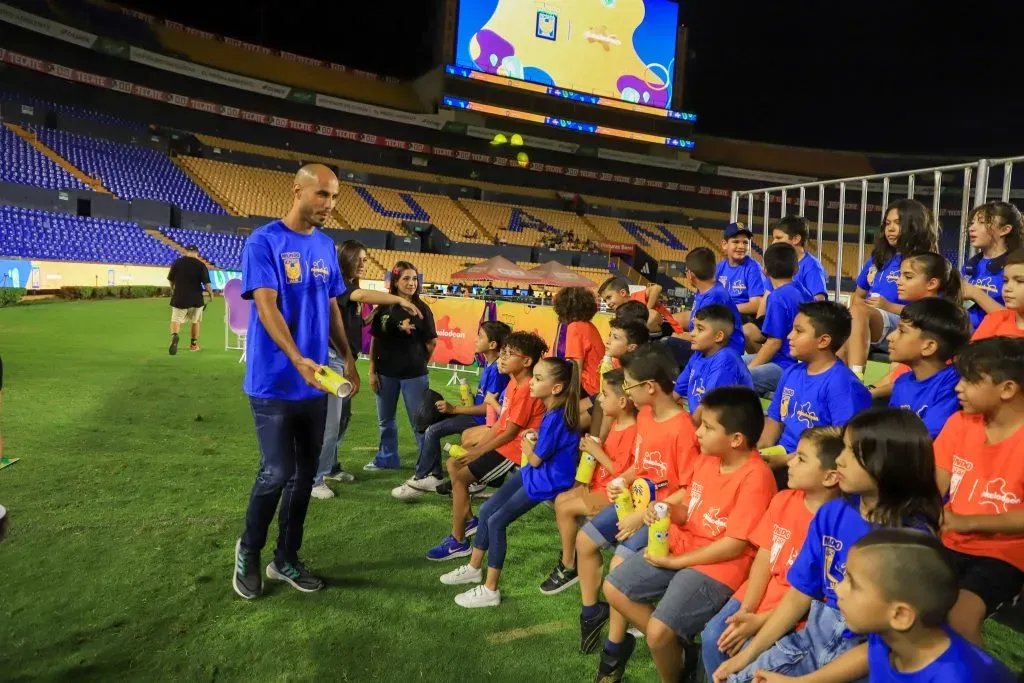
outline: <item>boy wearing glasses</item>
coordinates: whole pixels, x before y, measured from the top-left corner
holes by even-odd
[[[641,478],[648,480],[653,488],[652,498],[672,504],[683,500],[683,487],[688,485],[698,450],[695,428],[689,414],[674,401],[673,390],[678,368],[670,351],[658,343],[648,343],[621,357],[625,380],[621,389],[637,408],[637,430],[632,466],[621,475],[622,489],[611,481],[605,489],[611,500],[622,490],[628,490],[634,481]],[[592,653],[600,643],[600,632],[611,617],[609,638],[621,644],[627,627],[625,619],[611,611],[608,604],[598,601],[603,563],[600,549],[619,543],[610,565],[610,571],[631,555],[642,552],[648,540],[644,526],[644,510],[640,509],[618,522],[615,506],[608,506],[579,531],[576,542],[577,567],[581,592],[581,653]]]

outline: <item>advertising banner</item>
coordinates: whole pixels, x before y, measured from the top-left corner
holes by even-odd
[[[424,301],[429,305],[434,317],[436,331],[438,335],[437,345],[431,361],[437,365],[455,364],[470,365],[475,361],[475,341],[485,304],[484,300],[464,298],[434,298],[424,297]]]

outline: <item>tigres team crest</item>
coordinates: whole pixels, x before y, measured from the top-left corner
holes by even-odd
[[[302,274],[300,252],[284,252],[281,256],[284,266],[287,284],[297,284],[302,282]]]
[[[869,286],[873,285],[874,282],[877,275],[877,269],[873,264],[867,272],[867,281]]]
[[[793,390],[787,387],[783,389],[780,405],[780,414],[782,418],[786,418],[789,414],[790,402],[794,394]]]

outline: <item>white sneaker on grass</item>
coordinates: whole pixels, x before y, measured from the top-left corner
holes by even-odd
[[[455,603],[462,607],[469,608],[497,607],[500,603],[500,590],[491,590],[483,585],[478,585],[467,591],[454,597]]]
[[[422,492],[435,492],[437,488],[444,480],[431,474],[419,479],[414,477],[407,480],[406,484],[415,489]]]
[[[355,477],[353,474],[346,471],[339,471],[339,472],[327,475],[325,479],[346,483],[350,483],[355,481]]]
[[[329,499],[335,497],[335,493],[324,483],[312,487],[311,496],[318,499]]]
[[[401,485],[391,490],[392,497],[398,500],[411,500],[419,497],[425,494],[424,491],[414,488],[410,483],[410,481],[406,481]]]
[[[481,583],[483,576],[481,568],[474,568],[468,564],[459,567],[441,576],[440,579],[441,583],[447,585],[458,585],[472,583]]]

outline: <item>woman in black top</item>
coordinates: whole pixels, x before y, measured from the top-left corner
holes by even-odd
[[[437,336],[431,310],[420,298],[420,276],[414,265],[400,260],[391,271],[390,292],[416,307],[423,318],[412,317],[402,306],[395,305],[377,308],[371,324],[371,334],[369,382],[376,395],[380,433],[379,450],[374,460],[364,466],[364,470],[397,469],[400,465],[398,449],[398,432],[395,418],[399,393],[402,394],[409,419],[414,420],[429,384],[427,365],[436,345]],[[414,429],[418,447],[423,435]]]
[[[362,346],[362,333],[364,322],[360,312],[362,305],[396,306],[418,319],[422,314],[413,303],[393,294],[360,288],[360,280],[365,274],[368,257],[364,246],[356,241],[350,240],[343,243],[339,250],[339,261],[344,282],[345,290],[337,299],[342,316],[346,335],[354,358],[359,356]],[[312,492],[314,498],[325,499],[335,496],[325,481],[351,481],[355,478],[341,468],[338,458],[339,445],[347,429],[351,415],[351,397],[341,399],[329,395],[327,419],[320,458]],[[344,375],[344,359],[329,348],[329,367]]]

